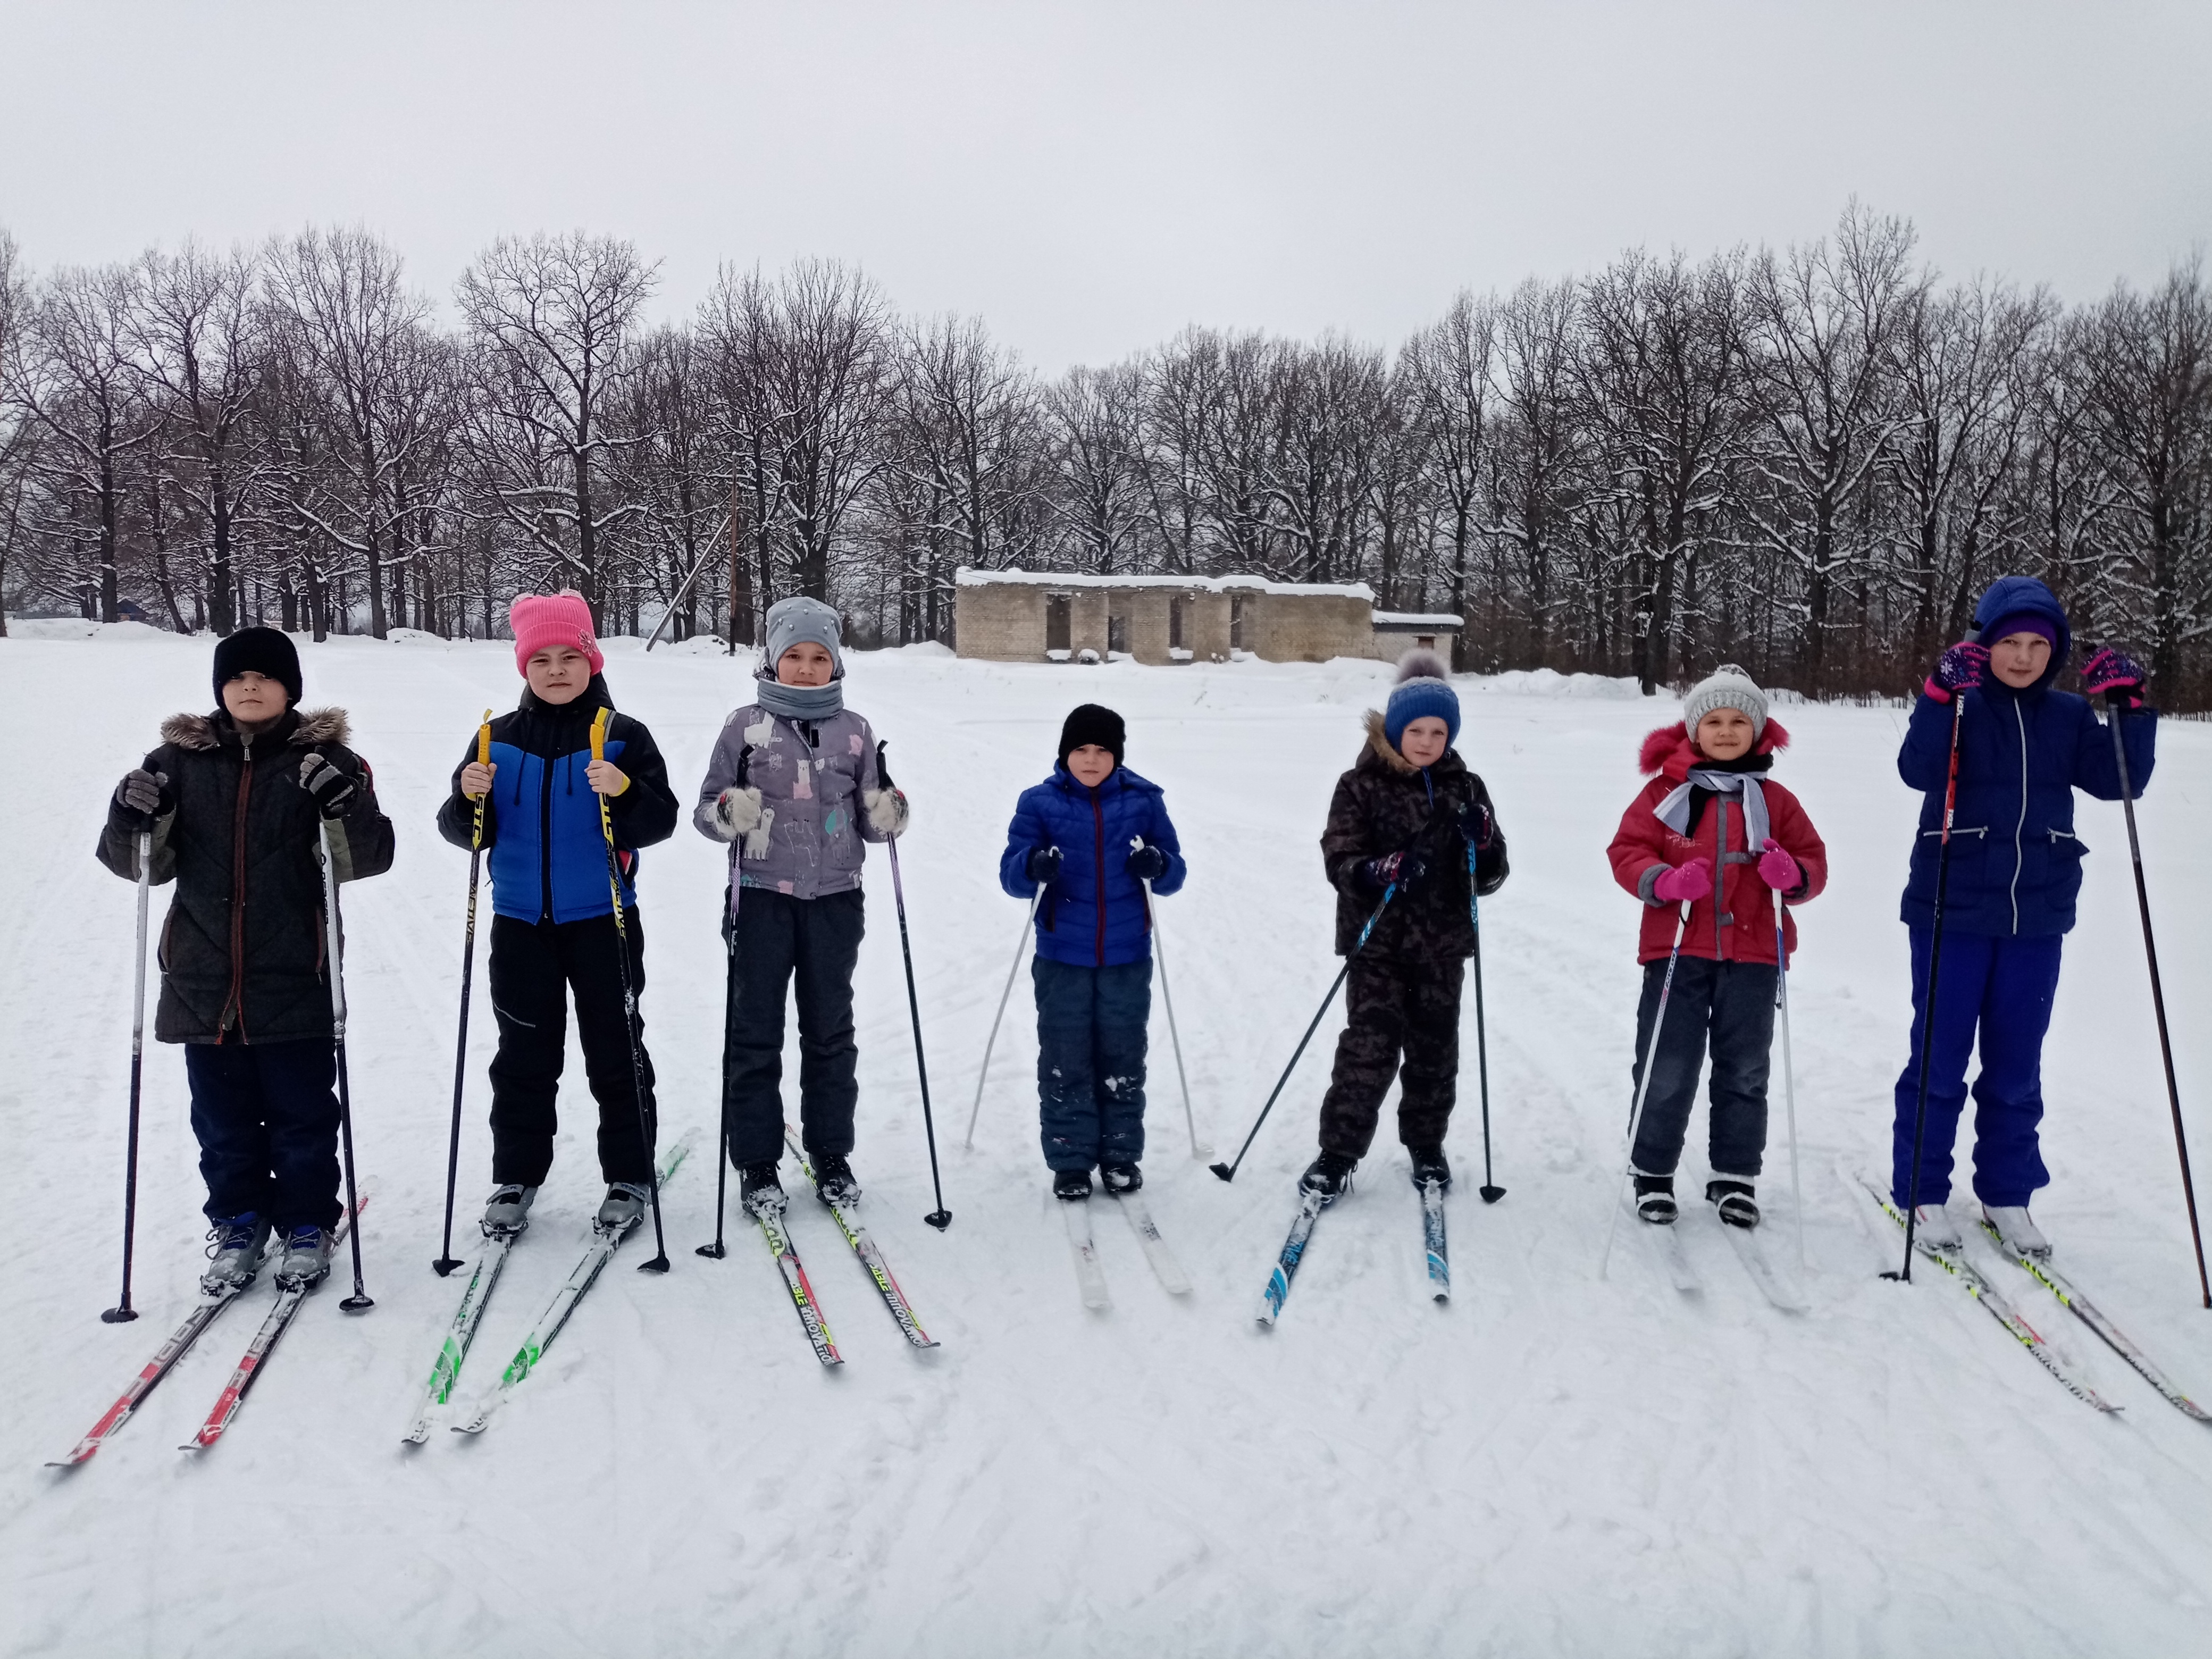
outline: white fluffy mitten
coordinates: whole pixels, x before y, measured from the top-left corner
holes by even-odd
[[[909,818],[908,803],[902,792],[896,787],[864,792],[863,799],[871,827],[879,834],[894,837],[904,831]]]
[[[763,817],[763,793],[757,787],[725,789],[717,799],[713,818],[717,834],[722,840],[733,842],[757,828]]]

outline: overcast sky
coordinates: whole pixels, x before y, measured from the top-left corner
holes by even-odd
[[[1121,356],[1194,322],[1390,341],[1437,313],[1456,289],[1587,270],[1628,245],[1710,249],[1820,235],[1851,195],[1916,222],[1926,257],[1953,276],[1987,269],[2092,298],[2121,277],[2144,283],[2212,238],[2212,0],[1899,0],[1459,3],[908,3],[279,5],[0,3],[0,219],[34,266],[115,259],[191,234],[221,244],[323,222],[365,222],[397,244],[416,283],[443,299],[471,254],[495,233],[578,227],[627,236],[662,263],[661,312],[688,313],[725,261],[774,267],[803,254],[857,261],[908,311],[972,313],[1047,370]]]

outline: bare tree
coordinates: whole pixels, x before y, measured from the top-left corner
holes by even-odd
[[[1449,586],[1450,608],[1465,620],[1469,603],[1470,557],[1488,459],[1497,319],[1496,302],[1462,291],[1439,322],[1413,337],[1401,353],[1401,371],[1434,487],[1442,495],[1449,546]],[[1464,625],[1454,637],[1455,668],[1472,667],[1473,629]]]

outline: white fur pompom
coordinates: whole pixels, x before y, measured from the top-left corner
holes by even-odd
[[[1445,660],[1435,652],[1423,648],[1417,648],[1408,652],[1398,661],[1395,682],[1401,684],[1413,678],[1431,678],[1449,681],[1452,672]]]

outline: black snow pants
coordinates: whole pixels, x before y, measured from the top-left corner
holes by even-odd
[[[1347,1023],[1338,1043],[1331,1083],[1322,1104],[1319,1141],[1322,1150],[1357,1159],[1364,1157],[1376,1134],[1382,1103],[1394,1078],[1400,1079],[1399,1139],[1409,1149],[1442,1146],[1455,1098],[1461,1000],[1465,963],[1458,957],[1439,963],[1354,957],[1346,985]]]
[[[795,992],[800,1046],[800,1119],[803,1145],[814,1156],[848,1156],[854,1148],[857,1091],[853,977],[865,928],[863,893],[856,889],[807,900],[746,886],[738,892],[732,991],[726,1042],[724,1086],[729,1154],[735,1165],[775,1162],[782,1155],[785,1118],[781,1092],[787,1000]]]
[[[568,997],[572,992],[589,1087],[599,1109],[598,1148],[604,1180],[647,1185],[653,1178],[652,1152],[642,1139],[624,1018],[617,924],[611,914],[565,923],[529,922],[495,915],[491,933],[489,985],[501,1038],[491,1067],[494,1184],[542,1185],[550,1170],[556,1127],[556,1100],[565,1058]],[[641,1001],[644,985],[643,943],[637,910],[626,911],[632,987]],[[641,1008],[635,1029],[643,1075],[647,1121],[657,1131],[652,1061],[643,1047]]]

